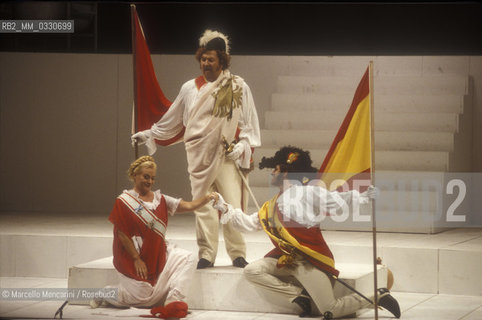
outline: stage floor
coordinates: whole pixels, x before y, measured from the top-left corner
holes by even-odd
[[[395,274],[394,296],[399,300],[402,310],[402,319],[473,320],[482,319],[482,273],[480,269],[482,262],[482,229],[453,229],[437,234],[377,233],[378,252],[384,262]],[[0,216],[0,257],[1,269],[0,288],[67,288],[68,267],[111,255],[112,227],[106,216],[75,214],[70,215],[2,212]],[[324,236],[334,254],[337,263],[372,263],[372,234],[368,232],[338,231],[324,231]],[[63,301],[11,301],[1,298],[0,303],[0,318],[51,318]],[[71,306],[65,308],[64,318],[100,319],[135,319],[146,311],[135,309],[121,310],[106,308],[94,309],[84,306]],[[167,238],[196,252],[194,217],[191,213],[172,217],[169,222]],[[292,315],[193,310],[187,319],[273,319],[300,319]],[[248,262],[263,256],[271,245],[267,236],[262,231],[245,235],[248,246]],[[221,242],[216,266],[231,264]],[[373,319],[373,310],[368,310],[357,319]],[[381,311],[380,318],[388,318],[389,314]],[[58,245],[60,249],[55,250],[54,245]]]
[[[402,314],[401,319],[408,320],[477,320],[482,319],[482,296],[468,296],[436,294],[410,293],[392,292],[401,305]],[[61,305],[63,301],[7,301],[3,299],[0,302],[0,319],[52,319],[55,312]],[[150,313],[145,309],[126,309],[104,308],[92,309],[87,306],[69,305],[64,308],[64,319],[104,319],[108,320],[115,319],[140,319],[138,315]],[[295,315],[264,313],[257,313],[197,310],[191,310],[191,314],[185,319],[200,320],[294,320],[301,319]],[[2,277],[0,281],[1,288],[67,288],[67,279]],[[367,309],[357,319],[374,319],[374,311]],[[379,319],[386,319],[391,318],[391,314],[386,311],[379,311]]]

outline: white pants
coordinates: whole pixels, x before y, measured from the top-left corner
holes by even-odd
[[[112,305],[119,307],[131,306],[136,307],[152,307],[160,305],[164,305],[174,301],[184,301],[186,297],[185,295],[195,270],[196,264],[195,255],[188,251],[169,244],[167,248],[167,260],[164,268],[154,286],[147,282],[143,281],[139,281],[125,276],[119,272],[120,282],[118,286],[110,286],[107,288],[118,288],[118,294],[117,300],[110,299],[106,301]]]
[[[195,211],[196,217],[196,229],[197,241],[199,249],[199,258],[204,258],[211,262],[215,262],[218,246],[219,224],[220,226],[218,211],[208,204]],[[246,196],[243,197],[243,182],[237,170],[233,161],[229,159],[225,159],[221,166],[214,182],[209,188],[208,193],[215,191],[220,193],[226,202],[230,204],[235,208],[241,208],[242,201],[245,208],[248,200]],[[231,223],[223,225],[223,231],[226,249],[232,261],[239,256],[245,258],[246,254],[246,246],[243,235],[238,231],[234,229]]]
[[[280,268],[276,267],[277,259],[271,258],[265,258],[251,263],[245,267],[244,274],[250,282],[267,290],[273,291],[282,295],[287,304],[292,302],[295,298],[301,294],[303,287],[308,292],[319,312],[322,314],[327,311],[332,311],[334,318],[352,314],[358,310],[369,306],[370,305],[367,301],[355,294],[348,295],[341,298],[336,299],[334,295],[330,279],[326,274],[315,267],[307,261],[301,258],[297,260],[294,266]]]

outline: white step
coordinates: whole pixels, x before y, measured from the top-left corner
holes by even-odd
[[[375,131],[375,149],[381,151],[446,151],[448,152],[453,151],[454,138],[453,134],[445,132],[417,132]],[[336,130],[261,130],[262,144],[263,147],[281,147],[287,145],[293,145],[307,150],[314,149],[328,149],[331,145],[337,132]]]
[[[449,152],[423,151],[376,151],[375,156],[376,162],[375,166],[377,170],[384,170],[427,171],[439,171],[444,172],[448,170],[449,162]]]
[[[336,130],[310,130],[296,129],[290,130],[270,129],[272,130],[263,129],[261,131],[262,147],[276,148],[275,147],[281,148],[283,146],[290,145],[309,150],[313,148],[329,148],[337,132]],[[255,153],[258,151],[255,148]]]
[[[456,56],[298,56],[294,57],[283,57],[283,65],[287,70],[286,74],[294,75],[315,76],[329,76],[334,77],[338,76],[355,77],[360,78],[367,68],[370,61],[373,61],[374,74],[391,76],[395,75],[402,76],[441,76],[466,74],[469,66],[469,58]]]
[[[375,60],[375,69],[377,66],[377,57],[363,56],[352,56],[348,57],[336,56],[302,56],[298,57],[286,57],[286,61],[284,63],[287,69],[287,74],[293,75],[312,76],[330,76],[334,77],[337,76],[352,77],[356,81],[361,77],[367,68],[370,60]]]
[[[375,166],[377,170],[384,170],[425,171],[446,171],[449,164],[449,152],[425,151],[375,151]],[[310,149],[310,154],[315,168],[319,168],[329,149]],[[258,148],[253,157],[255,164],[258,164],[263,156],[268,157],[272,157],[279,148]]]
[[[187,301],[191,309],[257,312],[297,313],[296,307],[292,304],[281,304],[282,297],[277,294],[269,294],[252,285],[244,278],[242,269],[226,266],[222,266],[196,271],[192,280],[192,286]],[[72,267],[69,271],[68,288],[101,288],[107,285],[116,285],[118,281],[116,272],[112,264],[112,256]],[[340,278],[359,291],[366,295],[370,295],[373,291],[373,266],[369,264],[340,264],[336,266],[340,271]],[[385,266],[378,266],[378,279],[379,287],[385,287],[387,282],[387,272]],[[349,289],[336,282],[334,289],[336,297],[340,297],[350,293]],[[88,304],[88,300],[71,300],[71,304]]]
[[[374,78],[374,91],[376,94],[389,95],[400,95],[404,94],[411,95],[463,95],[468,93],[468,78],[460,76],[446,76],[442,77],[438,76],[417,77],[401,76],[380,76]],[[354,82],[353,77],[320,77],[298,76],[278,76],[277,83],[278,92],[283,93],[335,94],[346,95],[353,97],[354,94],[362,75],[360,73],[360,78]]]
[[[382,131],[406,131],[429,132],[446,132],[453,133],[458,131],[458,115],[451,113],[407,113],[385,112],[376,112],[374,121],[375,130]],[[324,112],[283,112],[267,111],[265,114],[265,129],[284,130],[298,129],[311,130],[338,130],[346,114],[345,112],[332,112],[328,113]]]
[[[375,92],[374,106],[375,104],[375,112],[396,112],[459,113],[463,111],[463,95],[434,95],[430,96],[426,95],[382,95]],[[353,97],[346,95],[299,94],[287,93],[273,93],[271,106],[273,111],[310,112],[310,111],[335,112],[342,109],[346,112],[351,104]]]

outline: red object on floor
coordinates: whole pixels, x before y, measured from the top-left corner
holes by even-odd
[[[175,301],[163,306],[161,306],[155,307],[151,309],[151,313],[154,317],[158,317],[162,319],[171,318],[183,318],[187,316],[188,312],[188,306],[185,302],[179,301]],[[145,317],[149,317],[151,316],[147,316]]]

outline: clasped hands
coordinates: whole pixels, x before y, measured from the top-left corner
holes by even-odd
[[[229,212],[229,207],[230,205],[225,202],[224,198],[220,194],[216,192],[212,192],[210,196],[213,195],[213,199],[212,197],[213,202],[212,204],[213,208],[219,211],[220,211],[221,214],[225,214],[228,210]]]

